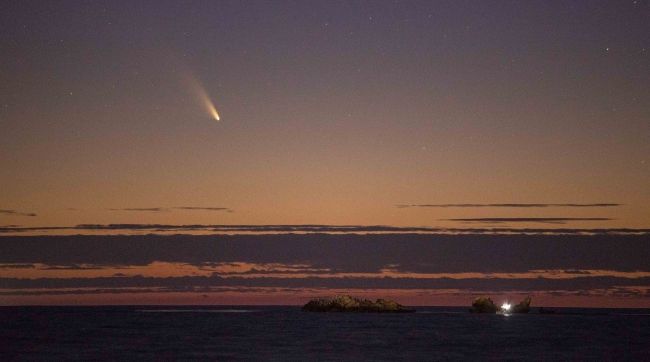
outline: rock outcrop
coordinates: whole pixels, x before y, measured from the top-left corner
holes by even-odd
[[[409,309],[391,300],[378,299],[374,302],[366,299],[359,299],[348,296],[338,296],[333,298],[319,299],[312,300],[303,306],[303,311],[318,312],[372,312],[379,313],[383,312],[394,313],[399,313],[414,312],[414,309]]]
[[[486,297],[480,297],[475,299],[469,312],[476,313],[496,313],[499,309],[490,298]]]
[[[524,300],[512,307],[512,313],[528,313],[530,310],[530,305],[532,300],[530,296],[529,296],[524,299]]]
[[[508,314],[527,313],[530,311],[531,297],[527,297],[522,301],[514,306],[509,310],[501,310],[501,308],[494,304],[494,303],[490,298],[486,297],[480,297],[475,299],[469,312],[476,313],[498,313]]]

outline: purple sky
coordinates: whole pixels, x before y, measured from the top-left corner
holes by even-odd
[[[648,305],[648,267],[637,258],[650,258],[647,248],[650,219],[650,3],[646,0],[622,1],[354,1],[190,1],[4,2],[0,4],[0,235],[0,250],[13,250],[19,258],[0,253],[0,304],[75,301],[129,303],[140,293],[150,293],[144,301],[199,302],[184,295],[232,296],[216,302],[299,302],[294,296],[346,289],[379,295],[384,288],[417,303],[461,303],[476,292],[537,293],[551,303],[591,305]],[[194,234],[186,243],[214,259],[186,262],[187,249],[162,257],[176,248],[149,244],[154,237],[141,234]],[[238,259],[222,255],[223,234],[245,234]],[[139,244],[160,257],[135,263],[127,253],[112,255],[113,247],[138,250]],[[288,232],[305,233],[304,257],[288,258],[297,247]],[[306,257],[315,252],[314,233],[325,233],[329,242],[317,247],[332,258]],[[255,243],[265,233],[286,235],[264,245],[263,259]],[[135,278],[182,278],[167,285]],[[107,257],[85,253],[88,240]],[[232,276],[227,283],[212,278],[207,272]],[[356,259],[368,264],[359,270],[347,267]],[[344,241],[359,233],[370,233],[366,239]],[[386,237],[392,241],[378,249],[372,245]],[[168,290],[126,292],[138,287]],[[50,247],[61,259],[48,261]],[[504,234],[518,235],[524,248]],[[470,245],[471,251],[463,255],[458,245]],[[492,238],[509,241],[492,248]],[[215,232],[209,249],[202,242]],[[129,235],[114,240],[105,234]],[[487,262],[494,270],[478,270]],[[381,277],[397,278],[381,285]]]

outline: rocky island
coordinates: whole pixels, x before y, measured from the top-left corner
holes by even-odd
[[[479,297],[474,300],[471,307],[470,312],[475,313],[496,313],[499,309],[490,298],[486,297]]]
[[[359,299],[348,296],[338,296],[333,298],[318,299],[314,299],[310,301],[301,308],[305,311],[314,312],[346,312],[369,313],[404,313],[415,312],[415,310],[407,308],[391,300],[378,299],[374,302],[366,299]]]
[[[532,300],[529,296],[524,299],[524,300],[517,304],[512,308],[512,313],[528,313],[530,310],[530,305]]]
[[[530,311],[531,297],[527,297],[522,301],[512,307],[509,303],[505,303],[499,308],[490,298],[486,297],[480,297],[475,299],[469,312],[476,313],[493,313],[514,314],[527,313]]]

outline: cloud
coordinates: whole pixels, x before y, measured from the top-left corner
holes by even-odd
[[[112,208],[107,210],[114,211],[127,211],[148,212],[162,212],[169,211],[168,209],[164,208],[157,207],[154,207],[150,208],[119,208],[121,209]]]
[[[39,290],[53,294],[70,289],[105,289],[116,288],[127,294],[138,288],[185,292],[217,288],[283,288],[333,290],[432,290],[455,289],[462,293],[487,292],[549,292],[560,291],[642,296],[634,290],[650,285],[647,257],[650,253],[648,234],[544,235],[510,235],[393,234],[309,233],[305,234],[140,235],[0,236],[0,265],[10,266],[0,274],[0,293],[13,291],[17,294]]]
[[[324,232],[421,232],[442,231],[446,230],[442,228],[420,227],[402,227],[373,225],[369,226],[353,225],[203,225],[199,224],[189,225],[145,224],[81,224],[76,226],[70,227],[61,226],[57,227],[0,227],[0,232],[50,231],[61,230],[85,230],[89,231],[104,230],[108,231],[113,230],[136,231],[148,230],[153,231],[197,231],[230,232],[313,232],[317,233]],[[155,209],[146,209],[152,211]]]
[[[233,210],[229,208],[223,207],[205,207],[183,206],[176,207],[160,207],[138,208],[111,208],[107,210],[114,211],[124,211],[147,212],[168,212],[174,210],[182,210],[205,211],[218,211],[233,212]]]
[[[167,235],[80,235],[58,236],[0,236],[0,264],[20,264],[37,263],[62,266],[144,266],[155,262],[182,263],[203,267],[228,263],[236,266],[246,263],[258,266],[288,265],[297,266],[308,265],[310,269],[326,269],[338,273],[376,273],[388,267],[401,272],[420,273],[511,273],[535,270],[593,270],[648,271],[647,257],[650,253],[648,234],[545,235],[507,234],[486,235],[472,234],[453,235],[445,234],[336,234],[315,233],[311,234]]]
[[[181,292],[187,292],[194,293],[198,292],[207,293],[266,293],[289,292],[303,292],[304,288],[271,288],[267,287],[263,288],[245,287],[158,287],[144,288],[132,287],[128,288],[113,287],[109,288],[89,288],[67,289],[35,290],[20,290],[0,291],[0,296],[14,296],[19,295],[23,296],[70,295],[101,294],[120,294],[143,293],[158,293]],[[209,295],[203,294],[202,297],[206,297]]]
[[[225,276],[226,275],[283,275],[290,274],[301,275],[324,274],[331,274],[332,270],[325,268],[316,268],[307,264],[294,264],[272,263],[259,263],[261,264],[242,262],[226,262],[222,263],[205,263],[195,266],[202,270],[210,271],[217,275]]]
[[[33,217],[37,216],[37,214],[29,212],[22,212],[14,210],[4,209],[0,209],[0,214],[16,216],[22,216]]]
[[[486,204],[476,203],[458,203],[454,204],[407,204],[395,205],[399,208],[476,208],[487,207],[500,208],[498,207],[507,208],[535,208],[558,207],[590,207],[588,208],[597,207],[616,207],[621,206],[624,204],[614,203],[562,203],[558,204],[548,203],[490,203]]]
[[[190,210],[211,211],[218,211],[233,212],[233,210],[229,208],[223,207],[199,207],[185,206],[181,206],[179,207],[175,207],[172,209],[183,210]]]
[[[394,295],[441,296],[463,296],[463,303],[476,296],[506,293],[511,297],[518,296],[554,296],[582,296],[636,298],[650,298],[650,288],[646,286],[632,286],[614,286],[601,288],[569,290],[525,290],[451,289],[436,288],[432,289],[392,289],[388,288],[380,289],[352,288],[340,289],[330,288],[288,287],[216,287],[212,286],[176,287],[135,287],[123,288],[119,287],[97,288],[85,288],[27,289],[0,290],[0,296],[35,296],[68,295],[78,296],[91,294],[174,293],[202,293],[202,298],[210,293],[213,297],[219,293],[252,293],[272,295],[277,294],[290,294],[294,296],[302,296],[303,302],[316,296],[324,296],[353,293],[357,295],[361,294],[367,297],[384,297],[389,293]],[[591,316],[596,312],[589,312]]]
[[[94,233],[135,232],[146,231],[165,234],[174,233],[247,233],[359,233],[367,234],[376,233],[412,234],[410,233],[428,234],[509,234],[515,233],[524,234],[556,234],[560,235],[573,234],[650,234],[650,229],[612,228],[523,228],[501,227],[480,228],[416,227],[408,227],[377,225],[239,225],[194,224],[188,225],[153,224],[80,224],[75,226],[23,227],[13,225],[0,226],[0,233],[47,233],[51,234],[58,231],[89,231]],[[463,220],[467,223],[490,220],[496,224],[495,218],[482,219],[449,219],[453,220]],[[564,223],[570,220],[587,220],[579,219],[562,218],[563,222],[550,219],[545,223],[553,224]],[[499,223],[516,222],[513,218],[499,218]],[[543,221],[543,218],[526,218],[527,222],[538,221]],[[522,217],[516,220],[524,220]]]
[[[39,269],[42,270],[95,270],[110,269],[108,268],[114,269],[118,269],[125,268],[125,266],[119,265],[99,265],[77,264],[72,264],[68,265],[48,265]]]
[[[447,278],[435,279],[401,278],[326,278],[314,277],[302,278],[236,277],[224,278],[217,276],[153,277],[133,276],[129,277],[67,278],[37,278],[33,279],[11,278],[0,278],[0,289],[10,290],[31,289],[95,288],[163,288],[180,291],[195,291],[199,288],[226,287],[255,288],[315,288],[338,289],[457,289],[465,291],[491,291],[495,292],[514,291],[544,291],[567,290],[573,291],[607,289],[616,287],[643,286],[650,286],[650,278],[631,279],[611,277],[590,277],[571,279],[547,279],[543,278],[521,279],[451,279]]]
[[[530,223],[563,224],[574,221],[609,221],[614,219],[599,217],[499,217],[495,218],[461,218],[441,219],[445,221],[455,221],[469,223],[519,223],[523,222]]]
[[[33,269],[36,267],[35,265],[31,263],[21,264],[15,264],[11,263],[13,264],[0,264],[0,269]]]

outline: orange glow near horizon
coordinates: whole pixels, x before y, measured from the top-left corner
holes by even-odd
[[[578,295],[569,291],[563,291],[565,295],[558,295],[558,290],[551,293],[538,292],[524,293],[517,292],[505,293],[501,292],[467,293],[456,290],[402,290],[346,289],[316,290],[307,289],[284,292],[278,292],[273,290],[244,292],[231,291],[211,292],[161,292],[105,293],[42,295],[0,295],[0,305],[216,305],[302,305],[313,298],[320,298],[338,295],[347,295],[369,299],[388,298],[409,306],[449,306],[468,307],[475,298],[481,296],[489,296],[496,301],[518,301],[530,295],[533,299],[532,307],[574,307],[597,308],[650,308],[650,300],[646,298],[634,298],[605,295]]]
[[[619,2],[488,2],[384,1],[352,2],[196,1],[191,6],[178,2],[48,2],[4,1],[0,10],[0,304],[121,304],[300,303],[310,296],[345,292],[376,297],[394,297],[408,304],[466,304],[476,291],[493,291],[498,296],[530,290],[542,304],[592,306],[647,306],[650,302],[650,140],[650,47],[648,33],[650,0]]]
[[[650,277],[650,272],[644,271],[586,270],[531,270],[527,272],[511,273],[483,273],[473,272],[451,273],[425,273],[403,272],[389,268],[382,269],[377,272],[332,272],[328,269],[316,268],[306,264],[285,264],[277,263],[259,264],[243,262],[218,263],[212,266],[197,266],[185,263],[154,262],[147,265],[99,266],[79,264],[72,268],[53,266],[37,263],[31,268],[20,268],[8,264],[0,265],[0,270],[3,277],[32,279],[39,278],[86,278],[111,277],[117,274],[124,277],[133,276],[154,277],[158,278],[192,276],[205,276],[218,275],[223,278],[287,278],[300,279],[308,277],[315,278],[402,278],[435,279],[447,278],[452,279],[529,279],[533,278],[556,279],[568,279],[592,277],[613,277],[633,279]]]

